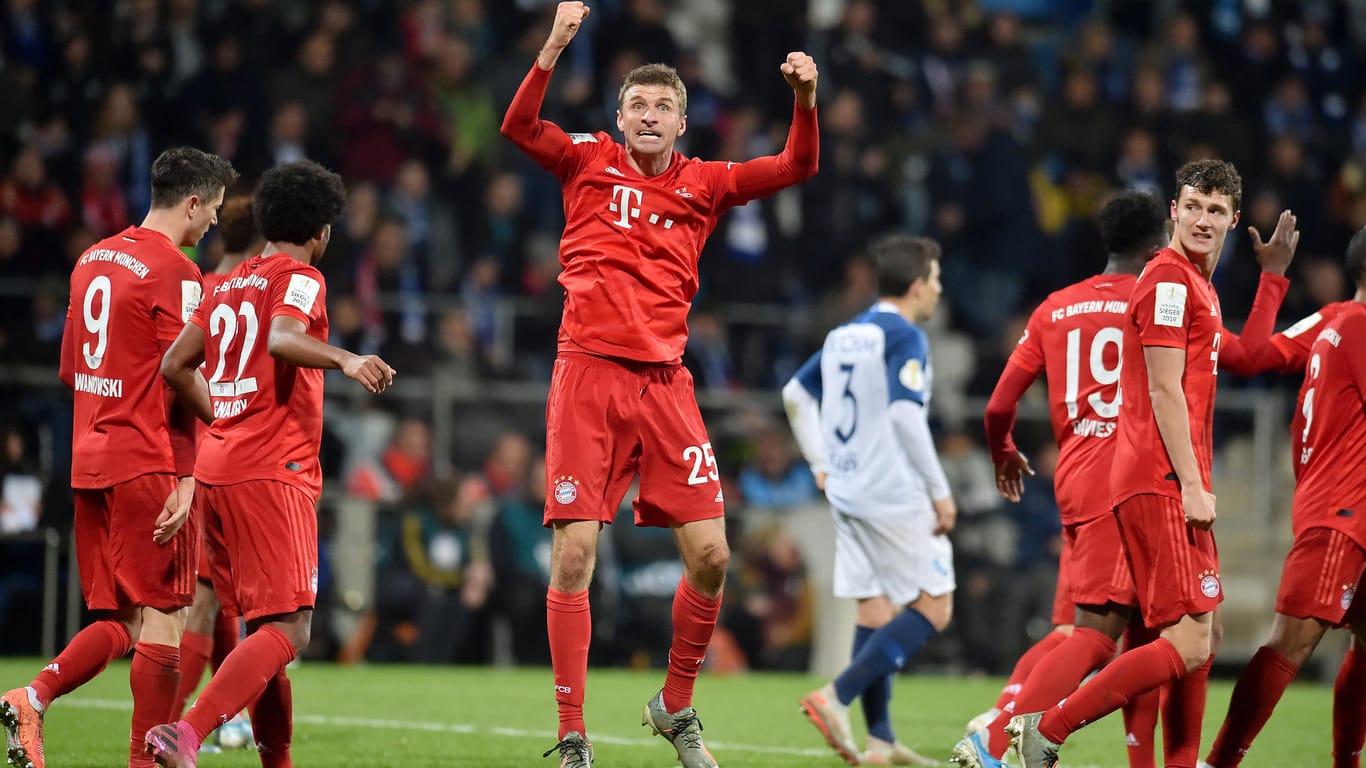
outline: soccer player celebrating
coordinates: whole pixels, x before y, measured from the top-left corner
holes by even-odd
[[[950,621],[955,583],[951,545],[946,534],[955,526],[956,507],[934,447],[927,416],[931,382],[928,340],[916,323],[930,319],[941,295],[938,243],[922,238],[891,236],[873,244],[870,254],[876,264],[879,300],[872,308],[829,333],[822,349],[810,358],[782,390],[788,416],[803,453],[832,505],[835,532],[834,595],[858,600],[853,659],[834,681],[802,698],[801,707],[832,748],[849,764],[937,765],[895,741],[889,717],[891,675]],[[869,731],[867,749],[861,754],[853,743],[848,706],[860,697]]]
[[[1164,213],[1152,197],[1132,192],[1117,197],[1102,210],[1098,221],[1111,258],[1104,273],[1054,293],[1036,309],[988,404],[985,422],[1000,492],[1017,500],[1029,465],[1010,440],[1018,400],[1040,372],[1047,372],[1053,429],[1060,446],[1059,472],[1055,484],[1065,527],[1059,584],[1069,590],[1067,605],[1075,604],[1075,631],[1058,637],[1029,670],[1013,701],[996,714],[980,733],[975,726],[955,748],[955,761],[968,766],[991,765],[1008,747],[1005,727],[1015,711],[1041,710],[1071,693],[1086,675],[1111,658],[1137,601],[1110,501],[1108,482],[1097,486],[1090,478],[1108,471],[1114,457],[1123,325],[1136,276],[1167,239]],[[1294,251],[1263,242],[1253,229],[1255,251],[1265,270],[1246,328],[1255,339],[1269,333],[1286,286],[1283,274]],[[1153,766],[1151,733],[1155,724],[1155,701],[1133,700],[1125,708],[1130,766]],[[1250,367],[1248,347],[1225,329],[1224,359]],[[1176,751],[1191,751],[1199,745],[1166,741]],[[1066,621],[1055,606],[1055,623]],[[1287,213],[1278,226],[1292,225]]]
[[[152,164],[152,206],[143,222],[95,244],[78,259],[70,278],[71,296],[62,343],[60,378],[74,393],[72,484],[75,494],[74,531],[84,599],[98,620],[80,631],[27,687],[10,690],[0,701],[0,720],[7,734],[9,766],[43,767],[43,714],[54,699],[78,688],[132,648],[133,734],[171,714],[179,682],[179,648],[185,611],[192,599],[200,536],[193,521],[185,535],[176,535],[189,517],[193,494],[194,428],[158,375],[158,362],[200,300],[200,271],[178,248],[196,245],[216,219],[226,186],[237,176],[228,162],[190,147],[164,151]],[[150,765],[137,738],[130,740],[129,766]]]
[[[281,164],[263,174],[255,192],[252,211],[267,243],[260,255],[241,262],[201,305],[161,362],[163,375],[192,411],[211,426],[195,464],[215,588],[227,614],[246,618],[248,636],[227,658],[183,720],[154,726],[145,732],[146,750],[165,768],[194,768],[202,739],[248,705],[264,768],[291,766],[292,698],[285,667],[308,643],[318,575],[316,502],[322,486],[318,455],[321,441],[323,369],[338,369],[373,393],[383,392],[395,372],[378,357],[357,355],[326,343],[328,328],[323,277],[315,266],[327,247],[333,223],[345,207],[345,190],[339,177],[310,160]],[[202,362],[210,373],[206,388],[197,370]]]
[[[1206,758],[1207,768],[1232,768],[1239,765],[1285,690],[1330,627],[1348,626],[1353,634],[1352,644],[1341,664],[1334,689],[1333,722],[1334,767],[1358,767],[1366,729],[1366,605],[1354,599],[1366,566],[1366,524],[1358,515],[1366,509],[1366,323],[1366,229],[1351,238],[1345,261],[1358,289],[1352,301],[1331,305],[1334,319],[1321,325],[1308,352],[1308,361],[1291,430],[1296,484],[1292,515],[1294,542],[1284,564],[1269,641],[1256,652],[1235,686],[1224,723]],[[1290,338],[1307,338],[1299,332]]]
[[[207,547],[201,546],[196,589],[181,641],[181,680],[171,718],[180,718],[190,695],[197,689],[204,670],[211,662],[214,670],[237,644],[240,629],[237,617],[229,618],[223,615],[211,581],[212,572]],[[204,295],[210,295],[243,260],[259,250],[260,238],[251,210],[251,196],[240,195],[226,199],[219,212],[219,233],[223,243],[224,252],[213,272],[205,274],[202,281]],[[198,436],[202,442],[208,431],[206,425],[200,424]]]
[[[1271,320],[1250,321],[1241,342],[1222,327],[1218,299],[1210,282],[1225,236],[1237,224],[1242,182],[1232,165],[1219,160],[1187,162],[1177,173],[1178,193],[1170,208],[1175,225],[1170,244],[1153,259],[1138,278],[1128,303],[1121,344],[1121,399],[1111,475],[1111,500],[1144,623],[1160,630],[1160,639],[1122,655],[1082,688],[1049,709],[1014,716],[1007,726],[1024,768],[1055,765],[1060,745],[1071,732],[1121,707],[1133,697],[1167,683],[1174,683],[1168,696],[1176,698],[1164,732],[1169,767],[1195,764],[1210,659],[1213,613],[1222,597],[1212,526],[1216,512],[1210,487],[1211,437],[1214,392],[1221,348],[1237,348],[1238,354],[1256,358],[1269,340]],[[1269,246],[1275,262],[1287,265],[1298,241],[1293,216],[1286,212],[1266,245],[1253,233],[1260,257]],[[1284,280],[1276,279],[1276,292],[1283,296]]]
[[[616,122],[624,137],[624,146],[604,132],[570,134],[538,116],[552,69],[590,11],[582,2],[560,2],[551,33],[505,115],[501,132],[562,182],[566,222],[560,248],[565,305],[547,409],[547,495],[545,523],[554,528],[547,613],[560,739],[560,765],[584,768],[593,760],[582,713],[591,627],[588,597],[601,525],[612,520],[619,501],[638,472],[642,488],[634,504],[636,524],[671,527],[685,567],[673,605],[673,636],[665,685],[645,706],[642,722],[672,744],[685,768],[707,768],[717,765],[700,738],[701,725],[691,704],[695,680],[715,626],[729,553],[724,527],[722,494],[712,449],[695,400],[692,378],[680,363],[687,336],[687,314],[697,289],[700,248],[723,212],[808,178],[817,171],[816,66],[806,53],[792,52],[779,68],[796,95],[792,126],[782,153],[741,163],[703,162],[674,152],[675,141],[686,131],[687,91],[672,67],[655,64],[628,72],[620,89]]]
[[[1003,755],[1009,743],[1004,728],[1014,711],[1013,700],[1023,691],[1026,680],[1043,687],[1052,684],[1060,688],[1038,692],[1047,706],[1073,690],[1081,678],[1065,675],[1032,680],[1032,668],[1046,658],[1071,659],[1080,654],[1092,660],[1083,663],[1082,677],[1115,653],[1115,639],[1123,630],[1128,611],[1105,612],[1107,604],[1131,605],[1133,589],[1125,563],[1119,553],[1118,529],[1111,510],[1108,482],[1094,482],[1097,476],[1106,476],[1114,455],[1114,432],[1120,405],[1119,389],[1122,325],[1136,277],[1166,242],[1165,213],[1155,197],[1130,191],[1106,203],[1097,220],[1109,257],[1102,273],[1052,293],[1035,309],[986,406],[985,427],[998,489],[1005,498],[1018,502],[1023,492],[1023,474],[1034,474],[1011,438],[1019,400],[1040,374],[1046,374],[1052,426],[1059,447],[1055,491],[1063,526],[1064,544],[1053,617],[1055,628],[1022,657],[1011,677],[1016,689],[1007,687],[996,707],[970,726],[964,740],[955,749],[955,761],[967,765],[984,762],[984,755]],[[1066,642],[1078,647],[1052,658],[1051,650]]]

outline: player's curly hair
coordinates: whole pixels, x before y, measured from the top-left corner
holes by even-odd
[[[1167,213],[1161,202],[1151,194],[1135,191],[1128,191],[1113,198],[1104,206],[1098,215],[1100,233],[1108,253],[1121,255],[1125,257],[1145,259],[1152,256],[1160,246],[1160,241],[1166,238]]]
[[[219,210],[218,219],[218,227],[226,252],[232,254],[240,254],[253,245],[260,237],[252,211],[252,198],[248,195],[238,195],[227,199]]]
[[[154,160],[151,170],[151,208],[170,208],[193,195],[205,200],[214,198],[237,178],[237,173],[229,162],[215,155],[190,147],[175,147],[164,151]]]
[[[869,249],[869,254],[876,268],[879,297],[899,297],[904,296],[916,279],[929,279],[932,263],[941,257],[941,248],[937,242],[928,238],[897,234],[884,237],[874,242]]]
[[[1239,210],[1242,196],[1242,179],[1233,164],[1224,160],[1212,159],[1201,159],[1188,162],[1179,168],[1176,174],[1176,195],[1178,199],[1183,188],[1188,185],[1201,194],[1225,193],[1229,196],[1234,211]]]
[[[262,235],[268,241],[303,245],[339,218],[346,205],[346,191],[340,177],[315,161],[301,160],[278,165],[265,172],[260,179],[253,196],[253,214]]]
[[[1345,264],[1348,274],[1354,281],[1357,286],[1366,285],[1366,228],[1357,231],[1350,241],[1346,251]]]
[[[627,73],[619,90],[618,99],[619,109],[624,108],[626,92],[631,86],[660,86],[674,88],[678,97],[678,113],[686,116],[688,99],[686,87],[675,68],[661,63],[653,63],[639,66]]]

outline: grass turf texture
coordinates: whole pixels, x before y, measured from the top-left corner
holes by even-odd
[[[456,766],[471,768],[555,765],[540,754],[554,744],[556,719],[549,670],[397,666],[340,667],[308,663],[290,672],[295,699],[294,759],[299,766]],[[725,678],[702,676],[695,700],[710,748],[724,768],[764,768],[844,765],[798,712],[799,697],[822,681],[801,675],[752,674]],[[85,687],[53,705],[46,722],[48,764],[57,768],[91,768],[124,765],[130,707],[127,662],[115,664]],[[677,765],[672,748],[639,724],[642,705],[662,684],[663,673],[594,669],[589,678],[587,718],[599,768],[638,768]],[[922,752],[945,760],[966,721],[995,700],[1001,680],[898,676],[892,708],[897,736]],[[1299,683],[1290,688],[1243,766],[1331,766],[1331,687]],[[1121,768],[1127,765],[1121,723],[1117,714],[1076,734],[1063,753],[1065,768]],[[1207,749],[1226,710],[1231,683],[1219,680],[1210,687],[1203,746]],[[24,683],[46,662],[35,659],[2,659],[0,677],[6,687]],[[243,750],[199,757],[203,768],[243,768],[260,765],[254,753]],[[855,732],[862,738],[861,714],[854,705]]]

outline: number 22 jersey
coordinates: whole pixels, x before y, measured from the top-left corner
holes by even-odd
[[[284,254],[246,259],[206,296],[190,321],[202,329],[206,335],[205,370],[215,418],[198,450],[195,479],[213,485],[227,485],[249,480],[273,480],[293,485],[317,500],[322,484],[318,455],[321,441],[323,398],[323,370],[299,367],[273,358],[268,352],[267,341],[272,320],[280,315],[295,318],[305,325],[308,335],[325,342],[328,335],[324,282],[319,270]]]

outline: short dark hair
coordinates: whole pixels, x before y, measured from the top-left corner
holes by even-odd
[[[1176,174],[1176,189],[1174,199],[1179,199],[1181,190],[1188,185],[1202,194],[1224,193],[1230,197],[1234,211],[1239,210],[1242,196],[1242,180],[1234,165],[1227,161],[1215,159],[1201,159],[1188,162],[1179,168]]]
[[[1348,244],[1345,260],[1345,265],[1348,273],[1358,287],[1366,284],[1366,228],[1357,231]]]
[[[631,86],[657,86],[674,88],[678,101],[678,113],[686,116],[688,99],[686,87],[678,73],[673,67],[659,63],[639,65],[625,75],[618,96],[618,108],[624,108],[626,92]]]
[[[215,155],[190,147],[176,147],[164,151],[153,162],[151,170],[151,208],[171,208],[192,195],[205,199],[213,198],[236,179],[237,173],[229,162]]]
[[[262,236],[269,241],[303,245],[339,218],[346,204],[346,191],[340,177],[323,166],[310,160],[301,160],[278,165],[265,172],[261,177],[254,193],[253,212]]]
[[[225,201],[218,214],[218,227],[226,252],[236,254],[243,252],[260,238],[252,212],[252,198],[248,195],[237,195]]]
[[[1113,198],[1104,206],[1098,215],[1100,233],[1108,253],[1134,258],[1145,258],[1153,254],[1146,251],[1155,243],[1166,237],[1167,212],[1161,202],[1153,195],[1137,191],[1128,191]]]
[[[905,295],[916,279],[929,279],[932,263],[940,258],[941,249],[938,243],[928,238],[905,235],[890,235],[877,240],[868,250],[875,265],[879,297],[899,297]]]

